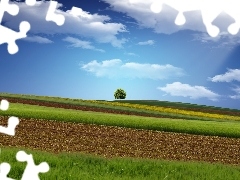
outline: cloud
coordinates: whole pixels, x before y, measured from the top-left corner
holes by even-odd
[[[47,38],[42,37],[38,36],[29,36],[31,37],[27,37],[23,39],[23,40],[31,42],[34,42],[42,44],[46,44],[53,43],[53,41],[52,41]]]
[[[234,91],[235,91],[236,94],[234,95],[229,96],[230,98],[235,99],[240,99],[240,86],[236,86],[238,87],[231,89]]]
[[[226,48],[231,49],[235,47],[235,46],[240,44],[240,41],[239,36],[233,36],[230,34],[226,32],[220,32],[218,36],[214,38],[210,36],[206,33],[197,33],[193,34],[192,33],[193,37],[192,41],[199,41],[206,44],[211,44],[211,48]]]
[[[149,41],[139,42],[138,45],[153,45],[154,43],[154,41],[152,40],[147,40]]]
[[[123,53],[130,56],[139,56],[137,54],[133,53],[129,52],[131,53]]]
[[[155,79],[153,80],[162,79],[167,79],[173,77],[180,77],[185,75],[184,71],[180,68],[167,64],[168,65],[150,64],[144,64],[132,62],[127,63],[123,63],[122,60],[118,59],[110,59],[112,60],[107,60],[100,62],[96,62],[98,61],[94,60],[86,64],[81,64],[81,69],[91,73],[97,76],[98,77],[119,78],[138,78]]]
[[[170,34],[177,32],[180,30],[184,30],[186,29],[195,31],[206,32],[206,29],[202,21],[202,19],[200,11],[192,11],[188,13],[184,13],[187,19],[187,21],[183,26],[179,26],[174,23],[177,14],[176,10],[166,5],[163,5],[162,12],[157,14],[158,13],[153,13],[150,8],[152,3],[155,1],[153,0],[131,0],[136,2],[130,4],[130,0],[106,0],[102,0],[105,2],[109,4],[110,4],[112,10],[123,13],[127,14],[130,17],[137,21],[138,25],[142,28],[149,28],[153,29],[155,33],[159,33]]]
[[[235,100],[240,99],[240,94],[236,95],[228,96],[232,99],[237,99]]]
[[[186,19],[186,23],[182,25],[176,25],[175,20],[178,14],[177,8],[188,8],[189,3],[187,0],[185,5],[183,1],[179,3],[175,2],[176,9],[173,8],[173,5],[170,6],[164,3],[162,6],[162,11],[159,13],[153,13],[151,10],[151,6],[153,2],[156,2],[156,0],[102,0],[110,5],[112,10],[123,13],[132,18],[136,21],[141,28],[149,28],[153,29],[155,33],[172,34],[182,30],[189,30],[202,33],[206,33],[208,37],[211,36],[207,33],[207,29],[204,23],[201,10],[203,6],[201,7],[201,3],[197,5],[197,2],[201,1],[194,1],[193,6],[194,4],[196,10],[192,10],[192,12],[190,7],[188,11],[183,13]],[[226,29],[229,25],[229,23],[234,23],[233,18],[226,13],[222,13],[218,15],[216,14],[217,17],[211,22],[219,28],[221,32],[225,32],[230,36],[239,38],[240,34],[234,35],[230,35]],[[214,3],[209,2],[209,4],[204,4],[208,8],[212,8],[210,11],[212,10],[214,16],[214,10],[218,11],[219,6],[221,6],[221,3]],[[204,12],[204,18],[207,22],[207,13],[209,12]],[[236,43],[236,41],[231,41],[231,43]],[[211,32],[212,36],[215,32]],[[170,4],[174,1],[169,1]],[[209,26],[209,31],[212,30]],[[234,2],[233,4],[239,2]]]
[[[93,45],[92,47],[91,42],[87,41],[83,41],[79,39],[71,37],[67,36],[69,37],[67,37],[62,40],[70,43],[71,43],[70,47],[72,47],[86,49],[97,50],[95,51],[105,52],[105,51],[101,49],[96,49]]]
[[[236,80],[234,81],[239,81],[240,83],[240,69],[228,69],[228,71],[224,74],[217,75],[212,78],[207,78],[213,82],[230,82]]]
[[[178,96],[189,97],[192,99],[207,98],[213,101],[217,101],[220,95],[217,94],[209,90],[203,86],[192,86],[188,84],[183,84],[180,82],[175,82],[171,84],[168,84],[164,87],[160,87],[156,88],[167,93],[171,95],[172,96]]]
[[[127,40],[123,38],[119,39],[117,36],[121,33],[127,32],[127,31],[124,25],[120,23],[108,22],[112,19],[109,16],[96,14],[91,14],[85,11],[80,8],[76,8],[72,10],[64,11],[60,9],[64,4],[59,3],[58,8],[55,12],[58,14],[62,14],[65,18],[65,22],[63,26],[58,26],[53,22],[49,22],[45,20],[46,15],[49,7],[50,1],[37,1],[36,5],[30,7],[25,4],[25,2],[13,2],[19,6],[20,10],[19,14],[13,18],[12,16],[5,13],[3,20],[4,25],[14,30],[19,31],[19,25],[22,20],[28,21],[31,25],[30,33],[35,35],[40,34],[52,34],[50,35],[59,34],[65,34],[78,36],[83,37],[90,38],[100,43],[109,43],[115,47],[121,48],[122,46]]]

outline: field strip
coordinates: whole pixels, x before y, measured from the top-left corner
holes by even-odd
[[[42,151],[58,153],[61,152],[82,152],[109,157],[128,157],[143,158],[158,159],[195,161],[218,162],[225,164],[239,165],[240,161],[240,139],[211,136],[191,135],[187,134],[160,132],[145,130],[140,130],[120,127],[82,124],[78,123],[62,122],[20,118],[20,123],[16,129],[16,135],[12,137],[0,134],[0,143],[1,147],[24,147]],[[6,125],[7,119],[6,117],[1,117],[0,122],[2,125]]]
[[[196,106],[189,104],[189,107],[180,107],[181,104],[170,102],[166,103],[169,105],[164,105],[166,102],[156,101],[152,102],[138,100],[136,101],[110,101],[88,100],[77,99],[61,98],[55,97],[33,96],[26,96],[28,95],[20,96],[21,95],[12,96],[8,95],[6,98],[13,102],[25,102],[45,104],[46,103],[57,103],[65,105],[89,106],[101,108],[108,108],[121,110],[142,111],[154,113],[169,114],[176,114],[180,115],[181,114],[190,116],[194,117],[194,116],[214,118],[221,119],[225,118],[226,119],[240,120],[238,117],[240,116],[240,110],[229,109],[208,107],[203,108],[200,106],[196,110]],[[2,97],[0,92],[0,97],[3,98],[5,97],[3,95]]]
[[[187,133],[191,134],[210,135],[239,138],[240,136],[240,123],[236,121],[222,122],[209,121],[191,120],[178,119],[160,118],[145,117],[124,115],[86,111],[81,111],[69,109],[58,108],[33,105],[13,103],[11,103],[9,110],[5,111],[0,111],[0,115],[5,116],[16,116],[20,118],[30,118],[50,120],[52,119],[55,120],[67,122],[76,122],[90,124],[94,124],[114,126],[126,127],[138,129],[145,129],[162,131]]]

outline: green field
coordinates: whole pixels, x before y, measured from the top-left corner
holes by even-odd
[[[36,165],[43,161],[47,161],[50,167],[50,171],[44,174],[40,174],[40,179],[58,179],[62,180],[95,179],[144,179],[183,179],[189,180],[216,179],[220,180],[222,179],[235,180],[240,178],[240,167],[220,164],[214,164],[199,162],[189,162],[175,161],[123,158],[106,159],[99,156],[93,156],[88,154],[76,153],[68,153],[54,154],[27,149],[26,152],[33,154]],[[51,120],[91,124],[126,127],[137,129],[144,129],[171,132],[176,132],[192,134],[210,135],[236,138],[240,138],[240,121],[219,120],[208,118],[202,118],[174,114],[180,119],[144,117],[85,111],[74,110],[16,103],[10,103],[10,108],[6,111],[0,111],[0,116],[16,116],[20,118],[33,118],[46,120]],[[19,148],[1,147],[1,162],[7,162],[12,165],[9,177],[16,179],[20,179],[26,164],[18,162],[15,157],[18,150],[23,150],[26,148]],[[50,97],[39,97],[23,95],[13,95],[0,93],[0,97],[19,97],[27,99],[35,99],[43,101],[60,102],[68,104],[72,104],[85,105],[106,108],[118,108],[110,105],[92,103],[91,101],[77,100]],[[184,107],[183,103],[175,103],[167,102],[160,105],[159,102],[152,101],[133,101],[129,103],[155,105],[156,107],[156,103],[160,106],[175,106]],[[122,107],[122,109],[133,111],[142,111],[137,109]],[[229,111],[240,112],[240,110],[236,110],[222,109]],[[186,105],[189,107],[197,106],[199,109],[199,105]],[[220,110],[216,107],[211,108]],[[212,107],[203,107],[207,109]]]
[[[46,161],[50,167],[50,171],[39,175],[41,180],[55,180],[53,179],[62,180],[90,180],[94,179],[101,180],[158,180],[178,180],[182,179],[187,180],[211,180],[235,180],[239,179],[240,167],[220,164],[211,164],[203,162],[191,162],[175,161],[155,160],[151,160],[128,158],[119,158],[107,159],[99,156],[95,156],[81,153],[75,153],[67,154],[69,153],[53,154],[45,152],[35,151],[23,148],[3,148],[1,155],[1,161],[11,163],[11,170],[8,176],[15,179],[20,179],[27,164],[16,161],[16,153],[20,150],[24,150],[27,154],[32,153],[36,164]]]
[[[178,119],[160,118],[144,117],[104,113],[87,111],[83,111],[67,109],[48,107],[41,106],[16,103],[11,103],[8,111],[0,111],[0,115],[7,116],[16,116],[20,118],[32,118],[50,120],[55,120],[69,122],[74,122],[90,124],[95,124],[113,126],[125,127],[132,128],[153,130],[171,132],[176,132],[193,134],[206,135],[210,135],[227,137],[238,138],[240,137],[240,121],[212,121],[192,120]]]
[[[166,107],[168,106],[182,109],[185,108],[195,108],[212,110],[229,111],[236,112],[240,113],[240,109],[233,109],[225,108],[210,106],[194,104],[178,102],[161,101],[155,100],[115,100],[113,101],[105,101],[108,102],[118,102],[125,103],[140,104],[144,105],[157,106]],[[87,105],[96,106],[96,104],[91,103],[90,104],[88,100],[78,99],[65,98],[61,97],[45,96],[40,96],[21,94],[14,94],[4,93],[0,93],[0,97],[13,97],[25,99],[30,99],[44,101],[56,102],[60,102],[69,104],[82,105]],[[97,104],[97,106],[102,107],[113,107],[100,104]],[[106,100],[96,100],[100,102]]]

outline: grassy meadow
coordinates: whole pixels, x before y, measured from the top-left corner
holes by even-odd
[[[125,127],[137,129],[142,129],[171,132],[227,137],[232,138],[240,138],[240,117],[213,113],[205,113],[201,109],[212,109],[222,111],[220,112],[229,111],[240,113],[240,110],[234,110],[225,108],[211,107],[187,104],[156,101],[101,101],[81,100],[65,98],[7,94],[5,93],[0,93],[1,99],[11,97],[61,103],[112,109],[119,109],[138,112],[143,112],[170,115],[179,119],[147,117],[97,112],[75,110],[16,103],[10,103],[10,108],[6,111],[0,111],[0,116],[16,116],[20,118],[29,118],[69,122],[115,126]],[[50,167],[50,171],[44,174],[40,174],[41,179],[75,180],[86,179],[130,179],[160,179],[167,180],[184,179],[188,180],[215,179],[235,179],[239,179],[240,175],[240,167],[220,164],[213,164],[202,162],[190,162],[176,161],[156,160],[129,158],[116,158],[108,159],[98,156],[80,153],[66,153],[54,154],[27,149],[26,152],[33,154],[36,165],[43,161],[47,161]],[[15,157],[18,150],[22,150],[26,148],[19,148],[1,147],[1,162],[7,162],[12,165],[9,177],[16,179],[20,179],[26,164],[18,162]],[[200,110],[194,112],[185,108],[197,108]]]

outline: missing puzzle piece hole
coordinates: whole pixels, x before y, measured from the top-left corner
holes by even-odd
[[[19,119],[16,117],[13,116],[9,118],[8,121],[8,127],[6,127],[0,126],[0,132],[8,135],[14,136],[15,134],[15,129],[16,127],[19,123]]]
[[[9,102],[6,100],[1,100],[0,109],[4,111],[8,110],[9,106]]]
[[[63,25],[65,21],[65,17],[63,15],[59,14],[55,14],[55,9],[56,11],[58,2],[54,1],[51,1],[49,7],[45,20],[46,18],[46,21],[52,21],[54,22],[59,26]]]
[[[208,34],[212,37],[214,37],[218,36],[218,35],[220,31],[218,27],[213,25],[209,26],[207,26],[207,30]]]
[[[175,20],[175,24],[180,26],[184,24],[185,24],[186,20],[185,17],[182,12],[178,14]]]
[[[19,28],[20,32],[16,33],[16,35],[14,36],[16,36],[15,40],[19,39],[24,38],[27,36],[26,34],[30,29],[31,26],[30,25],[27,21],[24,21],[20,23]],[[18,52],[19,49],[15,42],[15,41],[13,42],[8,44],[8,51],[10,54],[14,54]]]
[[[19,12],[19,7],[15,4],[9,4],[9,6],[7,10],[8,13],[14,16],[16,16]]]
[[[36,4],[36,0],[26,0],[25,3],[29,6],[34,6]]]
[[[8,163],[4,162],[0,164],[0,179],[3,180],[14,180],[14,179],[7,177],[7,176],[10,171],[11,167]]]
[[[39,180],[38,175],[40,173],[45,173],[49,171],[50,169],[50,168],[47,162],[43,162],[38,165],[35,164],[34,161],[32,154],[27,154],[26,152],[22,151],[18,151],[18,153],[16,155],[16,159],[20,162],[27,162],[27,165],[25,169],[23,174],[22,179],[27,180],[31,179],[34,180]]]
[[[158,2],[155,2],[151,4],[150,8],[152,12],[156,13],[160,13],[162,10],[162,3]]]
[[[29,22],[25,21],[23,21],[22,23],[21,21],[19,28],[20,32],[24,32],[25,33],[29,31],[31,26],[30,26]]]
[[[27,161],[29,157],[32,158],[32,154],[27,154],[26,152],[22,151],[18,151],[16,155],[16,159],[20,162],[22,162]]]
[[[10,128],[14,130],[15,128],[19,123],[19,119],[16,117],[13,116],[9,118],[8,121],[8,128]]]
[[[238,23],[234,23],[230,25],[229,24],[228,31],[229,33],[233,35],[236,35],[239,31],[240,26],[239,25]]]

